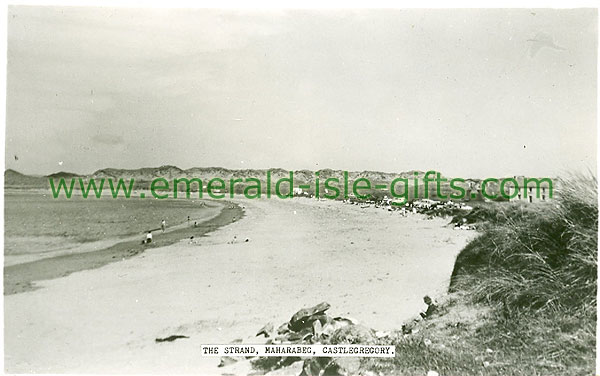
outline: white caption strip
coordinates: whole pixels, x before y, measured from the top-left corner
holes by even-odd
[[[395,346],[391,345],[295,345],[291,344],[269,345],[251,345],[229,344],[227,345],[201,345],[201,354],[204,356],[248,356],[273,357],[288,356],[311,357],[395,357]]]

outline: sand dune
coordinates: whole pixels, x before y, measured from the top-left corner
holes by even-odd
[[[51,373],[74,372],[96,373],[119,372],[220,374],[224,371],[215,367],[219,359],[200,357],[199,345],[209,343],[227,343],[237,338],[249,338],[269,320],[277,324],[288,319],[299,308],[325,301],[332,305],[330,313],[353,317],[376,329],[399,328],[404,320],[418,313],[423,294],[442,294],[447,286],[455,256],[473,233],[445,228],[446,219],[425,220],[422,216],[405,217],[378,209],[346,205],[340,202],[297,199],[285,201],[273,199],[260,201],[238,200],[247,210],[244,218],[190,244],[188,240],[166,247],[149,250],[140,256],[93,270],[82,271],[59,279],[41,282],[44,288],[5,297],[5,367],[8,372],[40,372]],[[155,343],[154,338],[180,334],[191,337],[173,342]]]

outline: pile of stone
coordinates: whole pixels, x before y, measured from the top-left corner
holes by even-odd
[[[427,215],[429,219],[436,217],[453,217],[457,215],[462,215],[466,212],[470,211],[474,208],[462,202],[456,202],[451,200],[445,201],[426,199],[418,199],[407,202],[399,200],[393,200],[387,196],[382,199],[374,201],[358,200],[354,199],[343,200],[344,203],[358,205],[362,208],[368,208],[372,206],[375,208],[380,208],[387,211],[394,212],[399,212],[403,217],[412,214],[422,214]]]
[[[332,317],[325,313],[330,307],[329,303],[324,302],[309,308],[304,308],[295,313],[289,321],[284,323],[275,331],[272,325],[268,324],[257,333],[257,336],[263,335],[268,339],[266,344],[296,344],[301,343],[306,344],[329,343],[335,335],[340,333],[342,328],[359,325],[353,320],[348,318],[338,317]]]
[[[329,316],[326,311],[330,308],[330,304],[324,302],[311,307],[302,309],[295,313],[288,322],[282,324],[276,329],[272,322],[266,325],[257,332],[256,337],[264,337],[266,344],[329,344],[333,345],[342,344],[374,344],[379,336],[375,331],[362,325],[349,318]],[[283,356],[281,357],[273,357],[255,358],[251,360],[252,366],[256,371],[270,372],[302,362],[301,376],[342,375],[357,374],[361,361],[357,358],[342,358],[312,357],[302,358],[298,356]],[[229,364],[232,359],[230,358],[222,362],[223,365]]]
[[[472,207],[462,202],[446,201],[438,201],[426,199],[416,200],[406,205],[408,209],[413,209],[418,213],[427,215],[431,217],[445,217],[452,216],[472,210]]]

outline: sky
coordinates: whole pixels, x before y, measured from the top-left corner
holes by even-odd
[[[526,176],[555,176],[574,171],[596,171],[597,15],[593,9],[297,10],[142,9],[122,8],[11,6],[8,13],[6,167],[30,174],[47,174],[59,171],[90,173],[102,168],[133,168],[169,165],[185,168],[196,167],[257,168],[370,170],[392,172],[432,169],[453,177]]]

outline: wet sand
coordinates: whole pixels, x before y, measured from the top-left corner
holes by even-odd
[[[234,217],[238,219],[243,216],[243,212],[238,205],[225,202],[218,202],[222,207],[220,211],[215,217],[199,223],[197,227],[179,226],[173,229],[168,229],[164,234],[160,231],[154,232],[153,242],[146,245],[140,243],[145,236],[141,235],[132,240],[123,241],[100,250],[68,254],[42,259],[36,261],[11,265],[4,267],[4,294],[9,295],[32,290],[36,288],[35,281],[54,279],[79,271],[98,268],[112,262],[124,260],[150,249],[169,245],[191,236],[199,237],[222,226],[231,223]]]
[[[354,318],[373,328],[384,330],[399,328],[405,320],[418,314],[425,293],[438,296],[446,291],[456,255],[474,233],[446,227],[448,220],[440,219],[427,220],[421,215],[402,217],[397,213],[334,202],[305,199],[284,200],[272,199],[255,201],[239,200],[246,212],[243,220],[224,226],[193,243],[184,240],[166,247],[150,249],[136,257],[40,283],[43,289],[5,296],[5,367],[8,372],[81,373],[186,373],[217,375],[234,371],[216,367],[220,359],[200,357],[200,344],[228,343],[238,337],[251,344],[256,331],[270,320],[276,325],[288,320],[298,309],[324,301],[333,305],[329,313]],[[156,343],[155,339],[176,334],[191,337],[173,342]]]

